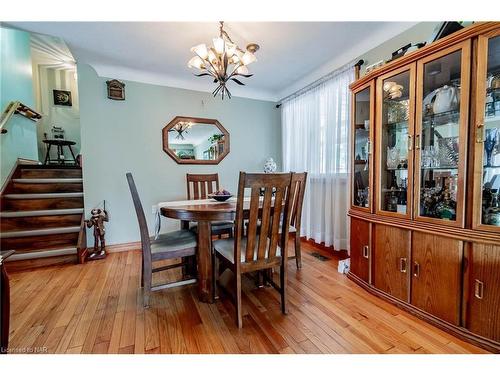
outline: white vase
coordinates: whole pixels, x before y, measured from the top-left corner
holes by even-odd
[[[276,171],[277,167],[277,166],[273,158],[268,158],[265,163],[264,166],[264,173],[273,173]]]

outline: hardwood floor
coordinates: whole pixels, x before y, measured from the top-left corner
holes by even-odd
[[[133,251],[110,254],[107,259],[80,265],[64,265],[11,274],[11,316],[10,349],[34,348],[51,353],[485,353],[485,351],[460,340],[371,295],[336,271],[338,259],[328,253],[323,252],[303,241],[303,269],[297,272],[294,259],[289,263],[289,314],[285,316],[280,313],[279,295],[272,287],[256,288],[252,280],[245,278],[243,300],[243,329],[237,330],[234,320],[234,310],[230,301],[224,296],[213,305],[197,302],[196,285],[154,292],[149,310],[143,308],[140,286],[140,251]],[[331,259],[322,261],[312,256],[311,252],[319,252]],[[172,277],[174,270],[162,277]]]

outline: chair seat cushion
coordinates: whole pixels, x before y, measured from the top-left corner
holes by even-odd
[[[178,230],[176,231],[160,234],[157,240],[151,239],[151,253],[154,254],[169,252],[179,251],[197,247],[197,242],[196,235],[188,230]]]
[[[229,261],[234,264],[234,238],[227,239],[223,239],[217,240],[213,242],[213,246],[216,252],[220,254]],[[246,248],[247,242],[246,238],[243,238],[241,244],[241,262],[245,262],[246,254]],[[256,238],[256,243],[253,260],[257,260],[257,246],[259,239],[258,235]],[[276,256],[281,256],[281,251],[279,245],[276,251]],[[266,251],[266,259],[267,257],[267,249]],[[268,241],[268,246],[269,244],[269,238]]]

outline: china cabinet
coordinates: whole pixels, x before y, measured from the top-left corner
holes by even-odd
[[[484,22],[475,24],[377,68],[352,84],[351,165],[351,266],[348,276],[372,293],[465,340],[495,352],[500,351],[500,22]]]

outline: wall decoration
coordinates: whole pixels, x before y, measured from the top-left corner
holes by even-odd
[[[115,79],[111,80],[106,81],[107,87],[108,98],[114,100],[125,100],[125,83],[119,81]]]
[[[53,90],[53,93],[54,105],[68,106],[72,106],[72,102],[71,91],[61,90]]]

